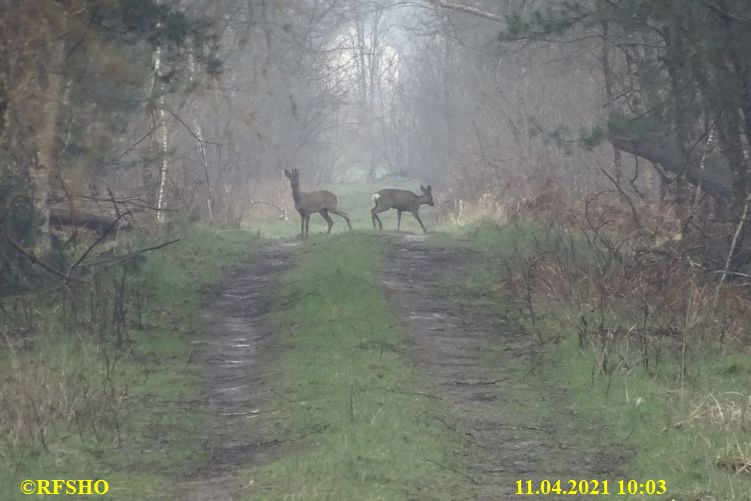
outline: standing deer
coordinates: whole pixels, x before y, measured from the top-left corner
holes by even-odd
[[[350,230],[352,229],[348,215],[343,211],[337,208],[338,199],[332,192],[324,190],[308,192],[302,192],[299,188],[299,172],[297,168],[290,171],[284,168],[285,177],[289,178],[296,209],[300,215],[301,219],[301,239],[307,238],[309,227],[310,215],[315,212],[320,213],[327,223],[329,234],[333,225],[333,221],[328,212],[330,212],[343,217],[346,221]]]
[[[386,189],[380,190],[372,196],[376,206],[371,209],[372,221],[375,229],[377,221],[380,230],[383,224],[377,214],[392,208],[397,209],[397,230],[400,230],[401,216],[403,211],[411,212],[426,234],[427,232],[418,214],[419,207],[423,204],[433,206],[431,186],[424,187],[420,185],[421,195],[417,195],[409,191],[396,189]]]

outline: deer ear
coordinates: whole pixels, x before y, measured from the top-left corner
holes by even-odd
[[[426,191],[425,187],[422,185],[420,185],[421,192],[422,190],[423,192]]]
[[[291,178],[291,173],[287,169],[283,169],[284,175],[289,178],[290,176]]]
[[[430,193],[432,189],[431,185],[428,185],[426,190],[429,194]]]

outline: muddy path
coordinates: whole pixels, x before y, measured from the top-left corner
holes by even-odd
[[[513,499],[517,480],[606,478],[616,473],[629,451],[606,445],[581,451],[576,445],[576,437],[589,432],[586,420],[576,419],[575,411],[561,408],[560,413],[571,413],[570,419],[560,421],[538,413],[530,402],[538,398],[562,401],[566,390],[533,377],[535,351],[540,349],[534,340],[501,315],[491,301],[468,300],[468,291],[462,288],[462,275],[473,261],[486,259],[478,253],[462,248],[440,248],[426,244],[422,236],[405,235],[394,242],[383,282],[392,305],[404,320],[407,332],[410,356],[426,375],[433,392],[443,401],[446,414],[446,425],[466,437],[468,446],[461,461],[461,471],[473,484],[477,499]],[[508,368],[509,361],[527,360],[528,371]]]
[[[268,381],[275,375],[264,361],[270,359],[275,348],[271,341],[270,332],[263,326],[263,317],[270,309],[269,292],[283,272],[291,266],[290,253],[296,242],[280,242],[265,248],[247,263],[232,270],[207,296],[203,312],[205,336],[194,344],[190,363],[205,364],[211,379],[206,402],[210,412],[208,428],[197,432],[196,439],[203,439],[208,455],[208,462],[179,481],[175,499],[202,500],[219,500],[242,499],[248,497],[242,493],[250,486],[237,475],[238,469],[262,463],[280,453],[283,442],[268,416],[260,411],[273,395],[273,387]]]
[[[461,474],[473,484],[476,499],[513,499],[517,480],[564,479],[592,479],[612,477],[629,452],[605,445],[584,450],[577,445],[577,437],[594,431],[586,420],[568,419],[560,421],[539,413],[530,402],[540,398],[563,401],[566,391],[533,375],[535,354],[541,347],[504,316],[492,301],[479,301],[460,283],[470,264],[486,258],[470,249],[429,245],[422,236],[406,235],[393,239],[382,283],[394,310],[403,321],[407,334],[407,358],[421,370],[432,394],[438,398],[447,432],[457,432],[467,440],[460,459],[460,469],[446,474]],[[295,451],[279,426],[273,410],[275,368],[273,363],[281,348],[263,320],[271,307],[269,296],[280,275],[292,266],[291,253],[297,242],[272,244],[243,265],[236,268],[206,297],[204,308],[205,336],[194,344],[191,362],[208,367],[209,388],[205,403],[210,413],[206,429],[196,431],[196,440],[203,440],[208,455],[205,464],[176,482],[175,499],[204,500],[248,499],[253,488],[244,474],[250,468]],[[523,371],[507,362],[528,361]],[[576,413],[572,410],[561,408],[559,413]]]

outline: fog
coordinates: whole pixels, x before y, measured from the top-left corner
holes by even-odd
[[[0,0],[0,358],[0,499],[10,492],[85,494],[87,482],[124,499],[501,499],[524,494],[653,494],[674,499],[751,499],[750,467],[751,267],[751,4],[744,0]]]

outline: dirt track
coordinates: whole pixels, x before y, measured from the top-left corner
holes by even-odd
[[[545,393],[547,398],[561,399],[562,389],[540,384],[539,379],[505,367],[502,361],[533,358],[536,343],[495,310],[491,302],[465,301],[467,292],[459,286],[446,288],[446,280],[458,280],[468,263],[483,257],[467,249],[435,247],[427,244],[422,236],[406,235],[394,240],[382,283],[397,314],[401,315],[408,334],[408,355],[423,372],[431,387],[427,390],[440,399],[445,410],[445,426],[458,432],[467,439],[466,455],[461,459],[461,473],[474,485],[477,499],[511,499],[516,480],[551,478],[572,479],[602,478],[615,471],[627,452],[595,450],[587,454],[571,449],[572,439],[587,431],[573,424],[564,430],[534,414],[524,396]],[[294,243],[281,243],[265,249],[248,264],[234,270],[206,301],[206,340],[195,344],[195,359],[207,362],[212,377],[208,401],[213,417],[203,435],[210,458],[207,465],[180,481],[176,499],[212,500],[246,499],[248,484],[237,471],[264,462],[278,454],[291,453],[282,442],[281,431],[273,427],[274,417],[262,412],[273,395],[273,364],[274,339],[261,323],[270,306],[266,293],[283,271],[291,267],[289,256]]]
[[[393,247],[384,281],[393,305],[406,323],[411,356],[428,377],[434,393],[446,403],[447,425],[467,438],[469,443],[468,452],[462,461],[462,472],[474,485],[477,499],[512,499],[517,480],[536,479],[591,479],[615,472],[627,451],[604,448],[586,453],[571,449],[572,439],[586,428],[561,429],[549,419],[535,415],[524,396],[545,394],[546,399],[562,400],[563,390],[552,384],[541,386],[537,378],[504,367],[503,361],[528,360],[530,369],[534,370],[533,354],[538,347],[532,338],[498,314],[491,301],[467,301],[467,291],[462,289],[462,274],[470,262],[486,258],[470,250],[457,248],[439,248],[426,244],[421,236],[406,235]],[[576,419],[565,421],[575,426]]]
[[[247,264],[236,269],[220,283],[206,301],[205,319],[206,333],[204,340],[195,344],[193,359],[204,361],[210,369],[211,384],[207,401],[212,413],[209,429],[203,432],[209,456],[209,463],[182,481],[174,499],[221,500],[241,498],[243,490],[248,487],[235,474],[238,468],[263,462],[280,448],[279,432],[270,426],[268,416],[261,416],[259,411],[271,396],[272,386],[266,383],[274,375],[262,361],[269,357],[274,348],[262,323],[263,317],[269,308],[268,292],[280,275],[291,265],[289,255],[294,243],[280,243],[265,249]]]

